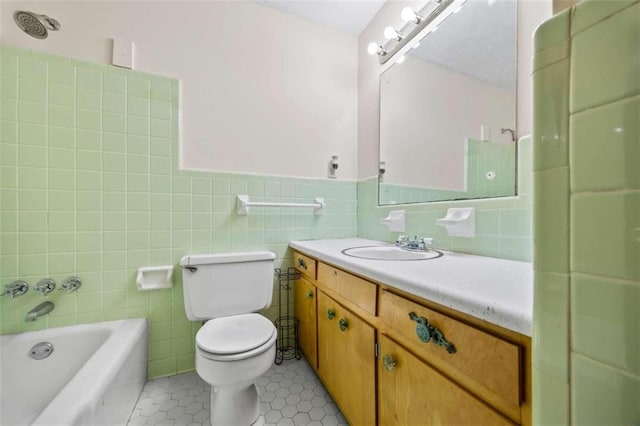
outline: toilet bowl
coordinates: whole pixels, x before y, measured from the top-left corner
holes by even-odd
[[[269,320],[257,314],[247,314],[210,320],[200,329],[196,337],[196,370],[199,376],[212,386],[211,401],[211,424],[230,425],[249,425],[254,423],[259,415],[259,402],[255,381],[272,366],[275,355],[276,329]]]
[[[270,368],[275,359],[277,330],[271,321],[256,312],[270,306],[273,292],[272,278],[274,254],[269,252],[254,252],[184,256],[182,260],[185,310],[190,321],[207,320],[196,335],[195,364],[198,375],[211,386],[211,422],[213,426],[219,425],[248,426],[254,424],[259,416],[259,401],[255,381]]]

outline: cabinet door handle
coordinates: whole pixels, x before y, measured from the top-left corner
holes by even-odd
[[[335,311],[331,308],[327,310],[327,317],[329,320],[333,320],[335,317]]]
[[[339,321],[339,326],[340,330],[344,332],[345,331],[347,330],[348,326],[349,325],[347,320],[343,318],[342,317]]]
[[[310,290],[308,290],[305,295],[307,299],[312,299],[313,297],[313,292]]]
[[[302,258],[298,258],[298,266],[306,270],[308,269],[306,262]]]
[[[446,340],[441,330],[430,324],[428,320],[423,316],[418,317],[414,312],[409,312],[409,318],[417,323],[416,328],[416,333],[418,337],[422,342],[427,343],[432,340],[437,345],[442,346],[451,354],[456,353],[456,349],[454,345]]]
[[[383,364],[386,370],[391,371],[395,369],[397,365],[397,361],[389,354],[385,354],[383,358]]]

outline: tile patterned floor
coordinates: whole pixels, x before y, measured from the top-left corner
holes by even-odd
[[[337,426],[347,425],[347,422],[305,359],[285,361],[279,366],[275,365],[256,382],[261,403],[261,421],[267,426],[305,425],[314,426],[328,425]],[[147,425],[170,426],[210,426],[210,386],[201,380],[196,372],[151,380],[145,386],[128,423],[129,426]]]

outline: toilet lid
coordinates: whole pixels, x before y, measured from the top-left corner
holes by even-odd
[[[264,344],[276,333],[276,329],[271,321],[259,314],[252,313],[218,318],[208,321],[198,332],[196,336],[196,343],[198,347],[207,352],[218,354],[234,354],[249,351],[258,347]]]

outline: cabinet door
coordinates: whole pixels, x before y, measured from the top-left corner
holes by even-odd
[[[375,356],[374,352],[375,332],[373,328],[324,293],[318,290],[318,350],[319,374],[327,388],[351,425],[374,425],[376,417],[375,408]]]
[[[302,350],[313,367],[317,369],[317,333],[316,310],[316,290],[315,286],[305,279],[301,278],[295,282],[295,293],[294,300],[295,316],[298,321],[298,347]]]
[[[511,425],[514,424],[476,398],[397,344],[386,336],[381,335],[379,340],[380,354],[378,361],[378,416],[380,425]]]

